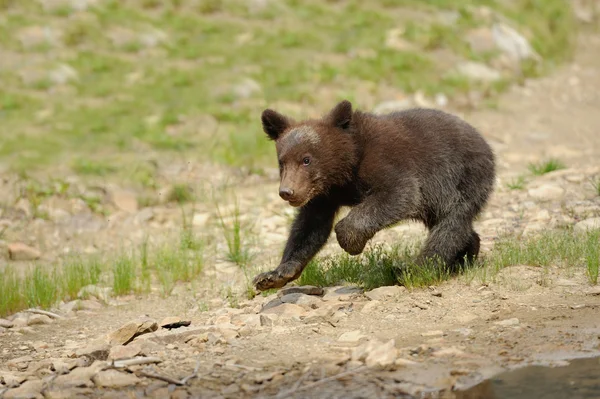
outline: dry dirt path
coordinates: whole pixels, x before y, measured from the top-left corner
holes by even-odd
[[[237,307],[223,307],[223,301],[210,297],[217,291],[210,287],[193,292],[185,286],[168,298],[120,298],[118,305],[103,307],[92,301],[87,309],[69,313],[67,318],[52,320],[38,316],[37,324],[27,319],[0,334],[0,390],[6,398],[27,397],[227,397],[368,398],[383,397],[455,397],[452,388],[464,388],[505,369],[537,362],[552,364],[566,357],[600,355],[600,298],[597,287],[591,287],[582,270],[542,269],[524,265],[507,268],[486,285],[478,279],[456,278],[435,288],[408,290],[398,287],[386,287],[366,295],[354,289],[328,288],[324,296],[291,295],[278,300],[276,294],[239,303]],[[600,202],[587,178],[600,175],[600,36],[582,36],[575,61],[552,75],[515,89],[501,97],[497,110],[480,110],[462,115],[481,129],[497,151],[499,166],[499,186],[477,229],[481,232],[486,250],[500,233],[525,234],[600,216]],[[129,371],[101,370],[106,354],[110,345],[100,339],[127,322],[143,316],[158,320],[175,315],[191,320],[191,326],[168,331],[163,329],[140,336],[127,345],[132,351],[159,358],[162,362],[152,367],[156,374],[179,379],[191,374],[198,363],[197,376],[182,386],[140,374],[149,366],[130,366]],[[274,197],[276,182],[271,179],[259,188],[249,187],[248,213],[261,213],[268,219],[284,208]],[[569,168],[540,177],[528,177],[525,190],[510,191],[505,182],[527,171],[527,163],[550,157],[560,158]],[[271,235],[263,247],[264,260],[275,261],[285,236],[284,217],[274,225],[263,221],[262,230]],[[206,266],[214,285],[244,280],[240,272],[219,262]],[[379,242],[423,235],[420,227],[405,225],[378,235]],[[337,251],[334,239],[327,251]],[[386,364],[386,369],[364,365]],[[56,376],[76,367],[68,376]]]

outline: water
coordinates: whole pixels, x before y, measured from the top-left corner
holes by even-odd
[[[600,357],[571,360],[569,366],[557,367],[531,366],[503,373],[489,380],[484,381],[468,390],[455,393],[455,399],[600,399]]]

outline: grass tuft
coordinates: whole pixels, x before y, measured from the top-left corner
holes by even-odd
[[[509,182],[507,183],[507,187],[511,190],[523,190],[525,186],[525,178],[524,176],[520,176],[516,178],[514,178]]]
[[[227,245],[227,260],[228,260],[242,267],[246,267],[251,258],[251,255],[247,243],[247,231],[240,218],[240,211],[236,201],[236,203],[232,215],[226,219],[221,214],[217,205],[217,212],[219,220]]]
[[[550,172],[566,168],[565,164],[559,160],[552,157],[551,159],[537,163],[531,163],[527,166],[531,173],[537,176],[540,176]]]
[[[117,295],[123,295],[131,293],[134,288],[134,284],[136,276],[136,265],[134,256],[127,254],[121,254],[114,263],[113,268],[113,292]]]

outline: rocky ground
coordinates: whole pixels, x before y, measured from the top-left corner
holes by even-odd
[[[409,290],[394,285],[365,292],[354,287],[290,287],[274,294],[236,301],[222,294],[225,286],[242,292],[247,279],[239,267],[218,257],[226,245],[219,234],[214,206],[209,201],[188,205],[194,230],[215,236],[200,284],[180,284],[167,299],[158,295],[111,297],[100,286],[84,299],[61,304],[49,313],[21,312],[0,321],[0,398],[151,397],[314,397],[462,397],[456,392],[504,370],[531,364],[562,365],[567,358],[600,355],[600,290],[588,282],[584,270],[516,265],[485,281],[459,277],[435,287]],[[501,234],[534,235],[550,228],[600,226],[600,196],[591,181],[600,177],[600,57],[600,36],[583,35],[575,61],[550,76],[515,88],[501,98],[497,109],[460,114],[479,128],[498,154],[499,176],[496,192],[476,227],[482,237],[484,255]],[[32,204],[22,200],[0,213],[0,226],[8,227],[0,242],[6,257],[1,262],[25,268],[29,260],[50,261],[75,250],[90,253],[114,251],[127,244],[137,245],[148,235],[158,241],[179,232],[183,217],[180,208],[166,204],[142,208],[128,190],[110,186],[100,189],[73,180],[73,189],[109,197],[107,217],[93,212],[82,198],[58,199],[50,197],[33,209]],[[242,216],[252,222],[257,241],[254,263],[264,270],[275,265],[286,236],[290,212],[277,197],[277,177],[273,173],[249,179],[218,168],[181,163],[164,168],[164,176],[178,175],[203,185],[234,184]],[[424,229],[417,224],[404,224],[379,234],[374,241],[385,242],[423,238]],[[568,168],[536,177],[527,173],[527,164],[552,157],[560,159]],[[1,182],[3,193],[15,193],[20,183],[8,174]],[[508,189],[507,183],[525,174],[523,189]],[[324,252],[339,252],[334,236]],[[48,214],[31,223],[33,211]]]

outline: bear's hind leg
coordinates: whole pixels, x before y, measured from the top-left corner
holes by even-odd
[[[472,265],[478,256],[480,248],[480,238],[478,234],[474,231],[472,231],[471,236],[469,240],[467,245],[459,252],[455,260],[455,264],[459,265],[461,267],[465,266],[465,260],[467,265]]]
[[[479,251],[479,237],[475,238],[471,220],[461,217],[448,217],[431,227],[430,232],[423,249],[418,259],[418,263],[423,263],[429,260],[440,261],[451,267],[455,265],[459,257],[470,256]]]

